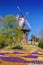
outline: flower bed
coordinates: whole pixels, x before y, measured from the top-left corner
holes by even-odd
[[[12,51],[8,52],[10,51],[7,52],[6,51],[4,52],[0,52],[0,64],[5,65],[6,64],[6,65],[8,65],[6,63],[12,63],[11,64],[11,65],[15,63],[18,63],[19,63],[19,62],[24,64],[24,65],[28,64],[27,65],[30,63],[39,64],[43,64],[43,51],[39,50],[33,51],[35,50],[31,50],[29,53],[29,51],[21,50],[16,50]],[[2,63],[5,63],[5,64],[4,64]],[[31,51],[32,51],[32,52],[31,53]],[[40,60],[40,58],[41,58],[41,59]],[[18,65],[19,65],[20,64],[18,64]]]

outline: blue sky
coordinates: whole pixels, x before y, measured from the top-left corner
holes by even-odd
[[[21,6],[20,7],[23,13],[24,16],[27,10],[29,13],[27,17],[27,19],[30,23],[32,28],[31,29],[30,36],[31,34],[35,34],[35,33],[40,31],[41,27],[43,27],[43,0],[0,0],[0,16],[3,16],[4,17],[10,14],[14,15],[19,14],[20,14],[20,13],[17,8],[17,6]]]

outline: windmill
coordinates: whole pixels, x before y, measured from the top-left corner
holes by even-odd
[[[23,36],[22,43],[26,44],[28,40],[27,41],[28,33],[29,31],[30,33],[31,27],[31,26],[27,19],[26,18],[27,14],[28,16],[28,12],[26,12],[25,16],[23,15],[21,10],[18,5],[17,7],[21,15],[21,18],[17,17],[16,17],[18,20],[20,29],[23,31]],[[29,29],[26,29],[25,25],[25,21],[27,25],[28,25]]]
[[[22,28],[26,25],[25,24],[24,25],[25,21],[28,26],[31,31],[31,26],[27,19],[26,18],[27,14],[28,16],[28,12],[26,12],[25,16],[23,15],[21,10],[18,5],[17,7],[21,15],[21,18],[18,18],[20,28]]]

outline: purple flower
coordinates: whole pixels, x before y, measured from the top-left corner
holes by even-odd
[[[26,58],[38,58],[37,54],[36,56],[32,55],[28,55],[30,56],[23,56]]]
[[[31,63],[38,64],[43,64],[43,62],[42,61],[34,60],[35,61],[31,61]]]
[[[37,50],[36,52],[32,52],[32,54],[38,54]]]
[[[29,62],[25,60],[20,58],[14,57],[1,57],[2,60],[10,62],[23,62],[27,63]]]
[[[36,60],[30,61],[25,60],[20,58],[14,57],[1,57],[2,60],[10,62],[19,62],[30,63],[39,64],[43,64],[43,62],[41,61]]]

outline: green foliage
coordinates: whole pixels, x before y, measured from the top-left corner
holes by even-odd
[[[13,43],[14,41],[12,37],[10,37],[8,41],[10,42],[8,43]]]
[[[43,48],[43,42],[39,42],[38,47]]]
[[[0,34],[0,43],[4,43],[5,41],[4,35],[2,34]]]
[[[20,29],[16,28],[15,31],[15,39],[17,43],[21,43],[20,42],[22,39],[23,33]]]
[[[39,38],[38,38],[34,35],[31,36],[31,41],[33,41],[38,42],[39,40]]]
[[[6,46],[8,45],[5,43],[0,43],[0,49],[5,47]]]
[[[17,49],[22,50],[24,48],[22,46],[18,45],[12,48],[13,49]]]
[[[15,27],[13,26],[17,24],[16,17],[15,17],[12,15],[8,15],[8,17],[7,15],[3,21],[3,23],[2,23],[4,27],[8,28],[6,29],[10,28],[14,28]]]
[[[5,41],[6,41],[4,35],[5,34],[0,33],[0,48],[4,48],[6,46]]]
[[[13,36],[13,32],[15,28],[14,27],[17,21],[16,22],[16,17],[13,16],[13,15],[9,15],[5,17],[2,24],[3,24],[4,32],[4,34],[5,32],[4,37],[7,43],[11,43],[11,45],[14,41]]]
[[[0,49],[3,48],[4,48],[4,43],[0,43]]]
[[[18,21],[15,19],[17,18],[12,15],[9,15],[5,17],[2,23],[2,28],[0,28],[0,43],[5,43],[5,42],[9,44],[10,44],[10,48],[12,48],[12,43],[16,42],[17,44],[21,42],[22,37],[23,33],[20,29],[18,25]]]

